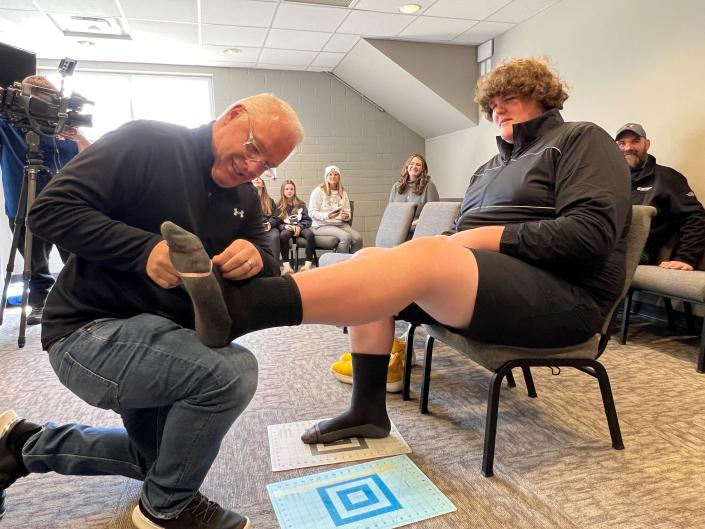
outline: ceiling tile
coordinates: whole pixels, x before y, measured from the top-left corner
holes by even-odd
[[[497,36],[515,26],[513,25],[515,24],[498,22],[480,22],[469,30],[453,40],[453,43],[457,44],[474,45],[480,44],[488,40]]]
[[[409,15],[398,14],[376,13],[361,11],[353,11],[339,28],[339,32],[357,34],[365,36],[371,36],[390,37],[395,36],[416,18]]]
[[[276,4],[268,2],[264,2],[245,0],[207,0],[201,2],[202,18],[203,23],[264,27],[269,27],[273,15],[276,8]]]
[[[64,36],[60,30],[52,23],[48,17],[38,12],[4,10],[0,12],[0,25],[6,33],[27,35],[27,28],[32,27],[32,34],[45,38],[51,36],[59,38]]]
[[[273,65],[292,65],[305,66],[311,63],[317,52],[307,51],[284,50],[264,48],[258,62]]]
[[[203,44],[218,45],[234,47],[246,46],[259,47],[263,45],[267,34],[267,29],[263,28],[241,27],[204,24],[202,27],[202,34]]]
[[[352,35],[336,33],[331,38],[325,46],[323,51],[336,52],[346,52],[350,50],[360,38],[358,35]]]
[[[475,20],[482,20],[488,16],[501,8],[512,0],[438,0],[425,14],[431,16],[435,16],[457,18],[463,18]]]
[[[318,6],[296,5],[280,5],[271,27],[286,29],[312,30],[327,31],[335,31],[343,20],[347,15],[349,11],[344,9],[338,8]]]
[[[3,0],[2,5],[2,9],[13,9],[33,11],[37,11],[31,0]]]
[[[89,1],[81,0],[36,0],[37,5],[43,10],[48,12],[78,14],[85,16],[103,17],[110,16],[122,16],[115,1],[116,0],[93,0]]]
[[[154,20],[159,20],[196,23],[198,20],[197,5],[195,0],[169,0],[167,9],[165,4],[161,2],[146,2],[143,0],[120,0],[120,3],[127,18],[135,19]]]
[[[413,15],[419,15],[423,13],[428,9],[428,5],[434,3],[430,0],[423,1],[419,0],[410,0],[407,2],[404,0],[359,0],[357,4],[353,5],[355,10],[364,10],[399,14],[400,12],[398,8],[405,3],[418,3],[422,8]]]
[[[515,0],[488,18],[491,21],[497,21],[519,23],[524,21],[546,8],[556,3],[559,0]]]
[[[205,54],[212,60],[236,63],[256,63],[261,49],[258,47],[240,47],[241,53],[236,55],[227,55],[223,52],[229,47],[223,46],[204,45],[202,47]]]
[[[333,68],[345,57],[345,53],[338,53],[320,52],[311,64],[311,66],[326,68]]]
[[[425,40],[442,41],[450,41],[475,25],[478,21],[462,19],[455,19],[435,17],[419,17],[403,30],[399,35],[401,37]]]
[[[177,42],[180,44],[198,44],[198,30],[197,25],[181,23],[142,21],[128,20],[131,35],[134,41],[139,42]]]
[[[276,48],[298,50],[303,50],[320,51],[326,43],[330,37],[332,33],[327,33],[291,30],[275,29],[271,29],[264,45],[269,48]]]

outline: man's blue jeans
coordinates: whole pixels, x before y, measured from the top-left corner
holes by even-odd
[[[104,319],[94,321],[52,345],[49,350],[50,363],[63,384],[87,403],[105,409],[111,409],[121,415],[125,428],[103,428],[77,424],[59,425],[50,423],[27,441],[23,451],[23,461],[30,472],[54,472],[71,475],[121,475],[144,481],[141,499],[149,513],[159,518],[172,518],[183,510],[198,490],[218,453],[222,439],[254,395],[257,384],[257,361],[252,353],[236,344],[216,349],[207,348],[198,339],[194,332],[160,316],[144,314],[127,319]]]

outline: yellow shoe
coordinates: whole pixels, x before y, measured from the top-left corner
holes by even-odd
[[[395,338],[392,345],[391,349],[390,354],[401,354],[403,359],[405,355],[406,342],[403,339]],[[346,352],[340,356],[339,361],[351,361],[352,357],[350,352]],[[416,356],[414,351],[412,355],[412,365],[415,365]]]
[[[403,354],[391,354],[388,370],[386,389],[387,392],[396,393],[402,391],[403,365]],[[341,356],[341,360],[334,362],[331,366],[331,371],[335,378],[344,383],[349,384],[353,384],[352,371],[352,362],[350,353],[346,353]],[[342,360],[346,357],[351,358],[348,360]]]

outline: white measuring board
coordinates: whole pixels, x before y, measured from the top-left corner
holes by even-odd
[[[281,482],[267,485],[267,489],[281,529],[391,529],[455,511],[456,507],[449,500],[405,454]]]
[[[411,453],[411,449],[401,436],[396,427],[392,424],[390,435],[381,439],[359,438],[350,438],[326,444],[307,444],[301,441],[301,436],[305,429],[320,421],[302,421],[268,426],[268,433],[271,463],[273,471],[278,471],[356,461],[407,453]]]

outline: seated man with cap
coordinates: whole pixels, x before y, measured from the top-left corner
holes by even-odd
[[[624,155],[631,172],[632,198],[632,205],[648,205],[656,207],[657,215],[652,221],[649,237],[639,264],[656,264],[664,268],[684,270],[692,270],[697,266],[705,248],[705,210],[697,198],[683,175],[671,168],[657,164],[654,156],[648,154],[650,143],[643,127],[636,123],[627,123],[618,130],[614,140]],[[668,242],[676,232],[678,236],[678,242],[669,261],[656,262],[661,248]]]

